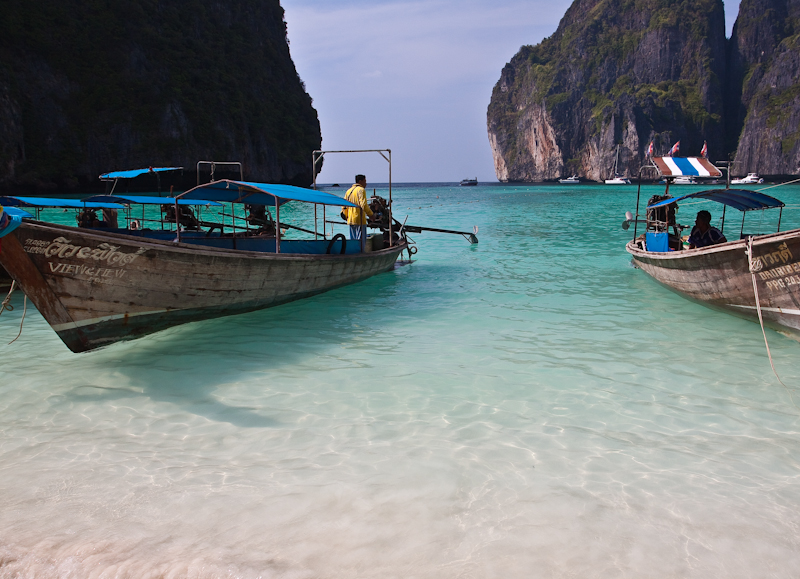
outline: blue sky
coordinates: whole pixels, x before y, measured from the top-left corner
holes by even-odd
[[[325,150],[391,148],[394,182],[447,182],[475,176],[482,182],[496,182],[486,128],[486,109],[502,68],[524,44],[536,44],[555,31],[571,0],[280,0],[285,10],[292,57],[318,112]],[[318,180],[322,183],[350,183],[356,171],[366,174],[370,182],[388,182],[388,165],[377,153],[353,155],[328,155]],[[728,36],[732,28],[740,2],[725,2]]]

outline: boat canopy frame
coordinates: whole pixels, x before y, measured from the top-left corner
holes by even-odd
[[[160,173],[165,172],[183,170],[183,167],[150,167],[146,169],[139,169],[118,171],[101,174],[98,178],[102,181],[114,181],[111,189],[107,194],[112,196],[120,179],[131,179],[146,174],[155,174],[157,181],[157,187],[159,194],[161,190]]]
[[[291,201],[298,201],[315,204],[315,239],[318,239],[316,214],[318,204],[325,206],[329,205],[358,207],[346,200],[325,192],[288,185],[238,181],[223,179],[199,185],[176,196],[176,216],[178,210],[177,205],[179,200],[194,201],[214,201],[233,204],[238,203],[250,205],[274,206],[276,211],[275,221],[276,225],[276,253],[280,253],[281,228],[280,223],[280,206]],[[180,228],[178,228],[176,240],[180,241]]]
[[[346,150],[314,150],[312,153],[312,162],[313,188],[317,190],[317,182],[316,180],[318,164],[323,161],[325,154],[342,153],[378,153],[382,158],[388,162],[388,180],[389,188],[388,211],[388,238],[389,248],[394,245],[393,234],[392,201],[392,162],[391,149],[386,149]],[[324,205],[323,207],[323,224],[326,222]],[[317,218],[315,206],[315,231]]]
[[[197,186],[201,185],[200,178],[200,174],[201,166],[209,166],[210,170],[210,182],[215,181],[214,176],[217,166],[225,166],[238,167],[239,171],[240,181],[244,181],[243,166],[242,162],[230,162],[208,161],[198,161],[196,168],[196,176],[197,180],[196,184]]]
[[[705,190],[674,197],[669,196],[669,185],[675,177],[685,176],[718,177],[723,176],[720,168],[713,165],[705,157],[676,158],[668,157],[650,158],[651,164],[643,165],[639,171],[636,210],[634,220],[634,240],[637,236],[642,175],[645,170],[655,169],[661,176],[666,178],[666,187],[664,195],[668,197],[646,207],[646,210],[665,207],[682,200],[695,198],[714,201],[723,205],[723,210],[720,231],[724,232],[726,208],[730,206],[742,212],[742,222],[740,232],[740,239],[743,235],[745,218],[748,212],[776,208],[780,209],[777,227],[779,233],[784,203],[775,198],[757,191],[730,188],[730,166],[727,162],[726,188]]]

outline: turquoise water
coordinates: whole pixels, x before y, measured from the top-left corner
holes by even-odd
[[[636,187],[580,186],[484,186],[465,188],[429,185],[394,188],[396,213],[411,224],[479,231],[477,246],[456,235],[417,234],[416,262],[356,285],[262,312],[192,324],[83,355],[71,354],[31,306],[15,343],[24,304],[18,293],[0,320],[0,573],[1,577],[500,577],[795,577],[800,564],[800,394],[783,388],[772,375],[759,325],[707,309],[676,296],[631,267],[624,245],[633,233],[619,228],[626,210],[635,210]],[[768,330],[776,370],[792,391],[800,386],[799,343]],[[771,190],[787,203],[781,228],[800,227],[800,186]],[[691,224],[695,210],[714,205],[682,203],[678,221]]]

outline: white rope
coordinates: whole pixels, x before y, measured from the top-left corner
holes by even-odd
[[[786,389],[795,408],[798,408],[792,396],[791,390],[783,383],[776,371],[765,331],[756,279],[752,247],[753,237],[749,235],[747,249],[749,268],[751,275],[754,291],[757,312],[769,359],[770,364],[775,375],[780,384]]]
[[[23,324],[25,317],[27,309],[27,295],[24,294],[24,303],[23,314],[21,319],[20,326],[18,334],[8,345],[12,344],[21,336]]]
[[[13,292],[15,289],[16,282],[17,281],[13,280],[8,294],[4,300],[0,304],[0,315],[6,310],[13,311],[14,307],[9,303]]]
[[[797,179],[783,183],[778,184],[756,190],[758,192],[764,191],[773,188],[798,182],[800,179]]]

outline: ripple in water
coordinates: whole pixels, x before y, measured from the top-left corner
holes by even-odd
[[[800,566],[798,409],[771,373],[758,326],[682,300],[630,267],[619,222],[635,202],[635,189],[582,186],[406,187],[392,192],[415,224],[466,229],[478,224],[480,243],[473,247],[457,236],[420,234],[418,260],[410,266],[304,301],[256,313],[188,325],[84,355],[71,355],[34,309],[29,309],[21,339],[3,349],[0,377],[0,576],[7,577],[712,577],[793,577]],[[770,344],[780,376],[791,387],[800,383],[795,363],[798,344],[771,331]],[[23,301],[0,318],[0,344],[8,343],[18,331]],[[791,206],[800,188],[785,188],[780,195]],[[787,210],[788,227],[800,215]]]

